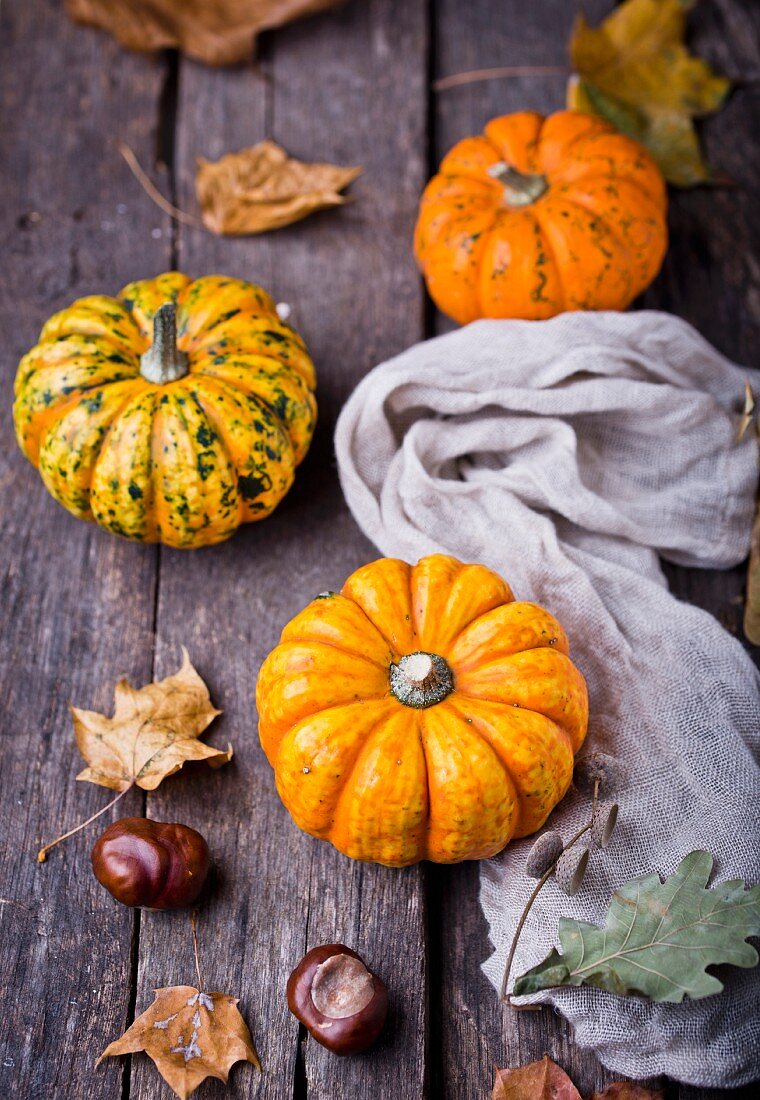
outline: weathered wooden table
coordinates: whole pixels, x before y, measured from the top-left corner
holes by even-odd
[[[355,0],[343,9],[264,36],[256,64],[219,72],[170,55],[151,58],[126,53],[104,34],[72,26],[55,0],[4,0],[0,14],[3,173],[0,183],[3,253],[0,302],[5,399],[0,456],[2,500],[2,898],[3,1025],[0,1029],[0,1096],[12,1098],[151,1098],[171,1095],[145,1056],[93,1066],[96,1056],[150,1001],[153,987],[195,981],[188,917],[128,911],[113,903],[89,873],[90,831],[57,850],[43,868],[34,861],[39,844],[102,806],[106,791],[73,781],[80,766],[66,703],[109,711],[114,680],[125,673],[137,686],[175,669],[184,642],[224,712],[212,739],[236,744],[235,764],[216,772],[189,769],[152,795],[132,792],[117,810],[190,823],[207,834],[221,869],[219,889],[200,917],[201,954],[208,984],[239,995],[265,1068],[262,1078],[249,1066],[232,1071],[229,1096],[305,1100],[447,1097],[468,1100],[489,1095],[494,1064],[519,1064],[550,1052],[587,1092],[611,1078],[594,1059],[575,1050],[562,1020],[546,1012],[503,1015],[479,968],[490,949],[478,902],[478,866],[392,870],[356,864],[296,831],[274,792],[272,775],[258,745],[253,695],[258,666],[286,620],[319,590],[338,587],[349,572],[375,555],[342,504],[330,440],[337,411],[359,378],[374,364],[447,325],[426,302],[409,246],[418,196],[430,171],[450,144],[496,114],[523,108],[550,111],[562,105],[566,77],[560,72],[526,74],[432,92],[434,78],[489,66],[562,66],[576,4],[566,0]],[[257,281],[294,306],[294,321],[308,340],[319,370],[320,425],[314,446],[291,495],[269,521],[243,529],[229,544],[191,554],[125,543],[68,516],[49,497],[13,443],[9,396],[16,363],[49,314],[85,292],[115,292],[123,283],[176,266],[196,275],[217,270]],[[670,219],[672,240],[664,270],[642,303],[681,314],[727,355],[756,366],[760,352],[760,220],[757,209],[760,148],[756,140],[760,6],[747,0],[705,0],[692,19],[694,45],[724,72],[750,81],[704,130],[711,159],[736,180],[736,188],[674,195]],[[116,149],[117,138],[127,142],[173,202],[192,209],[195,156],[216,157],[269,135],[300,157],[365,166],[351,205],[260,239],[221,240],[169,220],[139,188]],[[393,1020],[382,1047],[372,1056],[341,1061],[303,1038],[284,1004],[285,977],[307,946],[338,939],[355,946],[389,979]],[[713,611],[729,629],[740,633],[742,570],[713,575],[669,568],[673,590]],[[610,9],[610,0],[585,4],[594,19]],[[221,1084],[207,1081],[198,1097],[222,1096]],[[708,1096],[684,1087],[681,1097]]]

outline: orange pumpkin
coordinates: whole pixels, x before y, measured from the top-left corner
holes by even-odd
[[[598,117],[575,111],[561,111],[547,118],[527,111],[494,119],[486,125],[484,135],[464,138],[446,156],[423,194],[415,235],[415,255],[437,307],[461,324],[480,318],[546,319],[566,310],[624,310],[658,274],[667,246],[666,188],[658,167],[644,148]]]
[[[347,856],[400,867],[424,859],[447,863],[492,856],[513,839],[538,831],[571,782],[573,758],[587,731],[588,705],[585,681],[570,659],[567,637],[557,620],[538,605],[516,601],[507,583],[482,565],[466,565],[448,556],[432,555],[413,567],[397,559],[383,558],[354,572],[339,593],[326,592],[315,599],[285,627],[280,641],[263,664],[258,681],[259,734],[283,802],[301,830],[327,840]]]

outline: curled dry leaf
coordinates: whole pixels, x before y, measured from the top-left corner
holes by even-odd
[[[279,26],[295,19],[333,7],[340,0],[128,0],[66,0],[66,8],[70,16],[79,22],[89,24],[111,32],[127,49],[150,51],[165,48],[177,48],[190,56],[212,65],[225,65],[243,61],[251,55],[255,38],[260,31]]]
[[[755,517],[752,533],[749,565],[747,579],[745,612],[744,617],[744,631],[748,640],[755,645],[760,645],[760,506]]]
[[[139,1016],[121,1038],[111,1043],[99,1057],[97,1066],[104,1058],[143,1051],[152,1059],[161,1075],[181,1100],[186,1100],[207,1077],[214,1077],[226,1083],[231,1066],[242,1059],[262,1070],[248,1027],[237,1008],[238,999],[219,992],[205,993],[192,986],[177,986],[155,990],[155,1000],[148,1009]]]
[[[70,707],[78,746],[88,765],[76,778],[121,791],[135,784],[146,790],[153,790],[168,776],[180,769],[186,761],[204,760],[212,766],[220,766],[228,762],[232,755],[231,745],[225,751],[205,744],[197,739],[220,712],[212,705],[207,687],[192,665],[186,649],[182,646],[183,662],[178,673],[135,690],[124,678],[116,684],[114,716],[109,718],[99,713]]]
[[[357,167],[343,168],[324,163],[305,163],[288,156],[284,149],[271,140],[265,140],[251,147],[226,155],[214,163],[199,157],[196,179],[196,192],[205,226],[219,235],[236,235],[255,234],[282,227],[302,219],[316,211],[341,205],[347,200],[339,193],[361,174],[362,169]]]
[[[720,109],[730,89],[730,81],[713,73],[708,63],[691,55],[684,45],[685,15],[695,0],[625,0],[597,27],[590,27],[582,15],[578,15],[570,43],[571,58],[578,75],[570,80],[567,99],[569,107],[598,114],[646,146],[669,182],[682,187],[716,180],[702,157],[693,120]]]
[[[491,1100],[581,1100],[581,1096],[566,1073],[547,1056],[540,1060],[514,1069],[496,1069],[496,1076]]]

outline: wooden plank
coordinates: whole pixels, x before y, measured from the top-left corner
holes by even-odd
[[[201,948],[209,984],[239,995],[265,1067],[262,1081],[249,1067],[232,1072],[231,1096],[334,1098],[353,1095],[423,1097],[426,987],[422,871],[397,872],[355,864],[297,831],[275,794],[272,773],[258,745],[253,699],[257,670],[287,620],[318,591],[340,587],[347,574],[377,554],[359,533],[342,500],[332,457],[332,433],[338,410],[357,381],[374,363],[420,338],[422,331],[421,293],[409,249],[416,199],[423,182],[425,4],[397,0],[351,7],[271,35],[260,67],[220,73],[182,62],[177,133],[178,203],[191,207],[195,155],[214,157],[271,135],[299,157],[365,165],[366,174],[354,190],[357,202],[266,237],[223,241],[183,226],[179,239],[179,266],[195,275],[214,269],[258,281],[293,306],[293,321],[309,342],[319,373],[320,422],[315,443],[290,496],[266,523],[244,529],[229,544],[193,555],[162,552],[158,621],[159,671],[173,667],[180,642],[187,644],[225,713],[215,738],[234,740],[237,752],[233,767],[172,782],[148,800],[150,816],[187,822],[205,832],[222,867],[222,886],[200,917]],[[309,946],[345,939],[391,980],[395,1013],[386,1043],[369,1059],[338,1060],[311,1042],[302,1056],[297,1025],[284,1006],[286,976]],[[152,985],[193,978],[186,918],[149,915],[142,924],[138,1006],[147,1003]],[[159,1095],[151,1067],[136,1064],[132,1095]]]
[[[437,942],[431,944],[431,975],[438,975],[438,988],[431,991],[439,1016],[433,1027],[440,1037],[440,1062],[434,1069],[445,1095],[457,1096],[478,1088],[485,1092],[492,1083],[494,1065],[520,1065],[548,1053],[572,1075],[582,1093],[587,1094],[612,1079],[593,1055],[585,1054],[573,1046],[566,1021],[549,1011],[521,1014],[500,1007],[495,993],[481,971],[481,963],[492,953],[487,926],[479,904],[479,873],[477,865],[465,864],[455,868],[430,868],[431,906],[441,916]],[[545,0],[539,5],[510,0],[496,5],[492,0],[472,0],[465,20],[457,0],[435,0],[436,30],[433,51],[433,76],[437,79],[452,74],[495,67],[562,67],[567,65],[567,42],[576,8],[562,0]],[[478,132],[489,118],[512,111],[528,109],[548,113],[562,107],[567,74],[561,71],[475,82],[436,93],[434,98],[432,168],[459,138]],[[456,326],[432,310],[432,331],[440,334]],[[584,7],[592,20],[609,5],[599,1]]]
[[[0,324],[3,333],[4,439],[0,461],[3,582],[0,597],[3,644],[0,691],[5,707],[0,815],[3,825],[1,922],[4,1024],[0,1032],[0,1094],[17,1097],[119,1096],[125,1066],[117,1059],[94,1072],[95,1056],[126,1027],[130,1010],[131,958],[135,916],[112,901],[92,877],[88,858],[96,827],[55,850],[44,867],[34,860],[39,846],[105,804],[111,796],[105,789],[73,781],[81,766],[67,710],[67,701],[109,711],[114,683],[124,673],[140,684],[151,678],[156,550],[127,544],[66,514],[50,497],[12,440],[9,404],[17,359],[35,340],[45,318],[81,294],[117,291],[122,283],[162,266],[167,222],[137,188],[111,142],[115,133],[127,140],[147,164],[152,156],[156,107],[163,77],[162,64],[125,54],[108,38],[73,27],[58,7],[35,0],[6,0],[0,13],[0,95],[3,141],[0,186],[4,276],[0,288]],[[140,812],[142,797],[134,793],[100,823],[102,828],[121,813]]]
[[[501,1013],[479,965],[491,952],[485,920],[478,904],[478,867],[465,865],[454,870],[431,868],[431,909],[440,913],[440,928],[431,943],[431,974],[440,976],[431,993],[435,1006],[432,1027],[440,1037],[440,1063],[432,1069],[444,1095],[458,1096],[491,1083],[493,1064],[517,1065],[550,1053],[573,1077],[584,1096],[613,1078],[594,1058],[573,1046],[565,1020],[551,1013]],[[757,362],[757,311],[750,308],[757,291],[756,267],[758,219],[752,216],[752,181],[757,178],[759,153],[751,134],[750,90],[737,95],[725,113],[706,128],[710,158],[746,184],[742,192],[703,190],[673,197],[671,215],[672,241],[664,271],[642,304],[684,315],[724,352],[746,362]],[[437,0],[433,63],[434,77],[499,66],[566,66],[567,43],[576,8],[559,0],[545,0],[540,4],[473,0],[464,19],[457,0]],[[478,82],[440,92],[435,96],[433,153],[435,163],[456,140],[479,129],[490,117],[526,108],[548,113],[563,106],[566,75],[560,72]],[[699,5],[693,16],[695,46],[725,71],[738,74],[756,72],[757,12],[733,0],[720,0],[714,5]],[[679,595],[709,608],[735,633],[740,617],[741,569],[721,574],[667,567],[670,584]],[[607,0],[584,4],[584,10],[593,23],[614,6]],[[449,331],[454,325],[433,312],[432,331]],[[693,1100],[709,1094],[683,1088],[681,1095]],[[741,227],[742,249],[736,248],[737,222]]]
[[[755,366],[760,359],[760,273],[760,218],[755,197],[760,166],[760,145],[757,141],[757,75],[760,62],[760,6],[743,4],[738,0],[717,0],[710,4],[698,4],[689,17],[690,40],[695,51],[710,60],[717,70],[745,82],[737,88],[720,114],[701,127],[709,163],[735,181],[735,186],[724,188],[702,188],[673,195],[669,214],[670,244],[661,275],[642,300],[643,306],[675,312],[689,321],[722,352],[739,363]],[[744,566],[720,573],[669,566],[665,569],[673,593],[712,612],[729,631],[741,639],[759,664],[760,648],[747,642],[741,628],[746,570]]]

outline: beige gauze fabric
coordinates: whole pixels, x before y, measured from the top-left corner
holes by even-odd
[[[382,553],[411,561],[435,551],[491,566],[509,581],[518,599],[536,600],[558,617],[568,633],[573,658],[588,679],[591,713],[587,745],[617,757],[620,774],[614,793],[622,818],[610,848],[593,858],[581,893],[570,899],[550,882],[531,913],[512,971],[515,977],[544,958],[555,942],[560,915],[603,923],[610,895],[630,878],[655,870],[665,876],[693,849],[708,849],[716,858],[713,880],[760,880],[758,845],[760,698],[758,673],[742,647],[711,615],[671,597],[658,559],[705,568],[731,567],[747,556],[758,467],[756,439],[736,440],[745,377],[758,389],[759,375],[730,363],[681,320],[658,312],[565,314],[546,322],[482,321],[412,348],[373,370],[356,389],[338,420],[336,448],[342,485],[353,516]],[[572,1024],[575,1039],[617,1073],[638,1077],[662,1074],[704,1086],[738,1086],[760,1076],[760,984],[757,970],[722,969],[725,992],[679,1005],[657,1005],[588,988],[553,990],[527,999],[552,1003]],[[524,875],[528,839],[481,865],[481,900],[494,950],[483,969],[498,989],[512,933],[534,883]],[[567,840],[588,818],[588,797],[572,790],[549,820]]]

